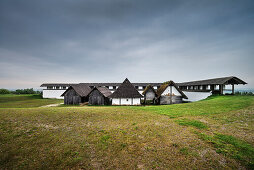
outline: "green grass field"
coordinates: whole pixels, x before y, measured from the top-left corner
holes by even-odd
[[[58,103],[63,103],[63,100],[55,99],[42,99],[42,97],[41,96],[37,94],[31,95],[17,95],[10,94],[6,95],[0,95],[0,108],[27,108],[44,106],[46,105]]]
[[[160,106],[93,106],[47,107],[43,108],[39,106],[63,102],[62,100],[42,99],[37,96],[28,95],[24,96],[1,96],[0,97],[0,169],[115,169],[183,169],[254,169],[254,96],[215,96],[199,102]]]

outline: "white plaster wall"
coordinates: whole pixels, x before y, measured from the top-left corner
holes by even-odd
[[[112,101],[112,105],[120,105],[120,102],[122,106],[123,105],[132,105],[133,102],[133,105],[140,105],[140,98],[121,98],[122,99],[117,98],[113,98]],[[126,100],[128,99],[128,101]],[[121,99],[121,102],[120,101]]]
[[[213,94],[210,92],[191,92],[183,91],[184,93],[188,98],[189,99],[182,99],[186,101],[190,101],[194,102],[192,101],[197,101],[205,99],[211,95]]]
[[[59,90],[51,90],[43,89],[43,98],[54,98],[59,99],[63,99],[65,98],[60,96],[67,90],[61,90],[63,89]]]
[[[112,101],[112,105],[119,105],[120,103],[120,99],[118,98],[113,98]]]
[[[141,103],[140,102],[140,98],[133,98],[133,105],[140,105]]]
[[[181,96],[181,95],[173,85],[172,87],[172,93],[177,96]],[[168,86],[164,92],[163,91],[162,95],[170,94],[170,86]]]
[[[132,101],[132,99],[130,98],[121,98],[121,105],[131,105]]]

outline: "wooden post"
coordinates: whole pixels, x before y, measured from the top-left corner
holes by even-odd
[[[232,84],[232,94],[234,94],[234,84]]]
[[[213,91],[214,91],[214,85],[210,85],[210,90]]]
[[[207,90],[206,89],[206,85],[203,85],[202,88],[203,91]]]
[[[170,104],[172,104],[172,86],[170,86]]]
[[[219,85],[219,90],[221,95],[223,95],[223,85]]]
[[[145,92],[144,99],[144,106],[146,103],[146,94]]]

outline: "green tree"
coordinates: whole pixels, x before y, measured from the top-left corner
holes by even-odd
[[[10,94],[11,92],[9,90],[5,89],[0,89],[0,94]]]

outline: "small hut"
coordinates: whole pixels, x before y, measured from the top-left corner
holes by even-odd
[[[147,86],[146,87],[142,94],[144,95],[144,104],[154,104],[155,102],[156,97],[157,95],[155,89],[150,84]]]
[[[69,105],[78,104],[86,102],[88,102],[88,95],[91,91],[91,88],[89,86],[82,84],[75,84],[77,85],[72,85],[60,96],[64,96],[64,104]]]
[[[141,100],[142,96],[130,82],[127,78],[126,78],[123,83],[119,86],[115,92],[111,95],[108,97],[112,98],[112,105],[139,105],[141,104]]]
[[[157,103],[160,104],[173,104],[182,103],[182,100],[183,98],[188,99],[186,95],[177,87],[175,83],[171,80],[160,86],[160,87],[157,91]]]
[[[89,94],[89,104],[92,105],[110,105],[111,101],[110,103],[110,98],[107,97],[112,94],[111,92],[108,88],[104,87],[95,87]]]

